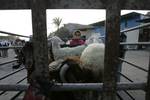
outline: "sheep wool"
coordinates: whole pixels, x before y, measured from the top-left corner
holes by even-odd
[[[80,46],[74,47],[70,48],[70,47],[61,48],[53,50],[55,60],[61,59],[71,56],[80,56],[82,52],[87,46],[86,45],[82,45]]]
[[[60,45],[61,44],[65,43],[59,38],[60,37],[54,36],[48,39],[48,45],[50,48],[50,50],[51,48],[54,55],[54,59],[56,60],[61,59],[63,59],[70,56],[81,56],[82,51],[87,47],[86,45],[82,45],[75,47],[67,47],[61,48]],[[51,47],[52,45],[52,49]]]
[[[80,60],[81,60],[83,65],[81,66],[84,68],[86,68],[92,70],[94,74],[94,76],[101,76],[104,69],[104,53],[105,47],[103,43],[95,43],[88,45],[84,50],[81,55]]]

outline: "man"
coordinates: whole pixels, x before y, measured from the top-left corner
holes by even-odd
[[[70,42],[70,46],[72,47],[85,44],[85,43],[81,38],[81,32],[79,31],[75,31],[73,35],[73,37],[71,41]]]

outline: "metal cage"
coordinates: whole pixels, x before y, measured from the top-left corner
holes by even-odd
[[[78,84],[66,84],[60,85],[59,83],[55,85],[56,86],[49,91],[66,91],[83,89],[84,90],[90,90],[103,91],[103,96],[104,100],[116,100],[117,89],[118,90],[139,90],[137,89],[145,90],[146,94],[146,100],[150,100],[150,63],[149,66],[149,70],[146,70],[141,68],[122,59],[118,59],[119,46],[120,24],[120,12],[122,9],[135,10],[150,10],[150,5],[149,7],[150,1],[148,0],[113,0],[115,1],[107,0],[81,0],[83,1],[77,0],[71,0],[73,1],[67,0],[1,0],[0,3],[0,10],[13,9],[31,9],[32,11],[32,19],[33,37],[34,57],[36,69],[35,74],[42,78],[47,78],[48,76],[48,58],[44,56],[49,54],[48,53],[47,48],[46,20],[46,9],[106,9],[106,34],[105,41],[106,39],[105,46],[106,44],[105,51],[105,58],[104,63],[105,67],[104,72],[104,83],[96,83],[88,84],[90,83]],[[117,83],[116,77],[116,73],[118,73],[116,67],[118,64],[119,60],[123,61],[134,66],[135,67],[147,72],[148,72],[148,76],[147,83],[136,83],[129,79],[127,79],[133,82],[131,83]],[[18,85],[0,84],[0,90],[4,92],[0,93],[1,94],[6,91],[23,91],[27,89],[27,85]],[[121,43],[121,45],[150,45],[150,43],[144,43],[140,42],[142,43]],[[125,32],[140,28],[146,27],[150,25],[150,23],[148,23],[148,24],[129,29],[127,29],[120,32]],[[18,70],[0,78],[0,80],[1,80],[23,69]],[[2,33],[12,35],[21,36],[23,35],[19,35],[11,33],[0,31],[0,33]],[[4,64],[0,64],[1,65],[8,63],[13,61],[9,61],[7,62],[2,63]],[[120,73],[122,76],[127,77],[125,76]],[[17,95],[21,94],[19,92]],[[29,37],[27,36],[22,36],[25,37]],[[26,77],[22,79],[22,80],[26,78]],[[17,82],[18,83],[21,81]]]

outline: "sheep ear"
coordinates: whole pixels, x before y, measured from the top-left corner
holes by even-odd
[[[67,83],[65,76],[66,73],[69,68],[68,64],[64,64],[61,68],[59,73],[60,79],[63,83]]]

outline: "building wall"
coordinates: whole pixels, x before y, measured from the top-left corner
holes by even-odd
[[[131,28],[136,26],[140,24],[140,23],[136,21],[142,18],[141,17],[139,14],[139,16],[135,16],[135,17],[131,19],[123,20],[121,22],[120,29],[123,30],[127,28]]]
[[[139,29],[131,31],[128,32],[125,32],[125,34],[127,37],[126,42],[130,43],[128,42],[133,43],[138,42],[139,34]],[[137,46],[133,45],[129,45],[128,44],[127,49],[137,49]]]
[[[123,30],[125,29],[134,27],[140,25],[139,21],[138,23],[137,20],[141,19],[141,15],[137,16],[136,16],[131,19],[128,19],[124,20],[126,19],[121,20],[120,29]],[[136,31],[133,31],[126,33],[127,37],[127,42],[130,42],[128,41],[133,42],[138,42],[139,31],[135,30]],[[106,32],[105,34],[105,27],[103,26],[95,26],[94,32],[95,30],[95,32],[100,34],[100,36],[105,36]],[[105,38],[102,38],[104,41],[105,43]]]
[[[136,16],[132,19],[128,20],[125,22],[126,21],[121,22],[121,30],[122,30],[134,27],[140,25],[139,21],[138,23],[137,20],[141,19],[141,16]],[[139,36],[139,29],[131,31],[128,32],[125,32],[125,34],[127,37],[126,42],[132,42],[133,43],[138,42]],[[137,49],[137,46],[133,45],[129,45],[131,46],[126,46],[128,50],[129,49]]]
[[[94,30],[95,33],[99,33],[101,37],[102,35],[102,38],[100,38],[104,41],[105,41],[105,37],[104,39],[105,35],[105,27],[103,26],[99,26],[101,27],[96,26]]]

